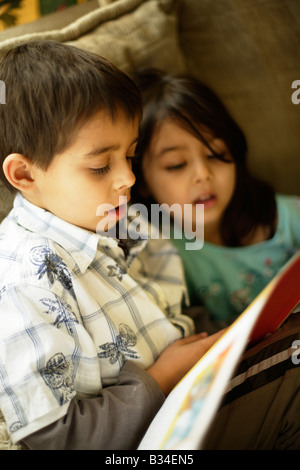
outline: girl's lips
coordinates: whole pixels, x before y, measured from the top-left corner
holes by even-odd
[[[206,208],[210,207],[214,205],[217,199],[217,198],[215,195],[211,194],[206,194],[208,195],[203,195],[196,199],[193,203],[195,205],[203,204],[205,208]]]

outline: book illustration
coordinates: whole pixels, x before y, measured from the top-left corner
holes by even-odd
[[[189,436],[191,436],[193,428],[195,424],[197,416],[201,410],[205,403],[205,399],[212,385],[213,380],[222,364],[227,352],[226,351],[218,357],[214,363],[208,365],[206,369],[197,376],[188,394],[183,402],[180,410],[174,420],[162,445],[162,448],[176,450],[179,443],[180,444],[180,448],[188,446],[190,442]]]

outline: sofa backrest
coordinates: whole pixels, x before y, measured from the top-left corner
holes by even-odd
[[[187,0],[182,2],[179,26],[180,45],[185,58],[188,71],[206,83],[216,91],[226,104],[246,134],[249,146],[249,166],[255,174],[269,181],[277,191],[300,195],[300,11],[300,2],[292,0],[245,0],[241,1],[231,0]],[[292,86],[299,88],[299,93]]]

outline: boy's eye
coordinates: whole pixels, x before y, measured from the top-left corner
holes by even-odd
[[[186,164],[184,161],[183,163],[181,163],[174,165],[170,165],[165,168],[170,171],[182,169]]]
[[[108,164],[107,166],[100,168],[92,168],[89,170],[92,172],[90,173],[103,175],[109,172],[110,171],[110,167]]]
[[[100,175],[104,175],[110,172],[111,170],[111,169],[110,165],[106,165],[105,167],[97,168],[90,168],[90,172],[94,174]],[[131,164],[133,159],[135,156],[136,155],[131,156],[131,155],[126,157],[127,161]]]

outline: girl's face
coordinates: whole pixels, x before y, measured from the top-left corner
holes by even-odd
[[[158,204],[166,203],[170,206],[175,203],[180,204],[183,213],[185,203],[192,205],[192,227],[195,232],[197,204],[204,204],[204,236],[205,240],[221,244],[220,231],[219,229],[221,218],[234,193],[236,177],[236,167],[226,145],[222,140],[215,138],[209,133],[204,136],[214,151],[230,162],[224,162],[216,156],[195,136],[173,120],[167,118],[158,128],[154,134],[143,161],[143,172],[145,181],[150,194]]]

